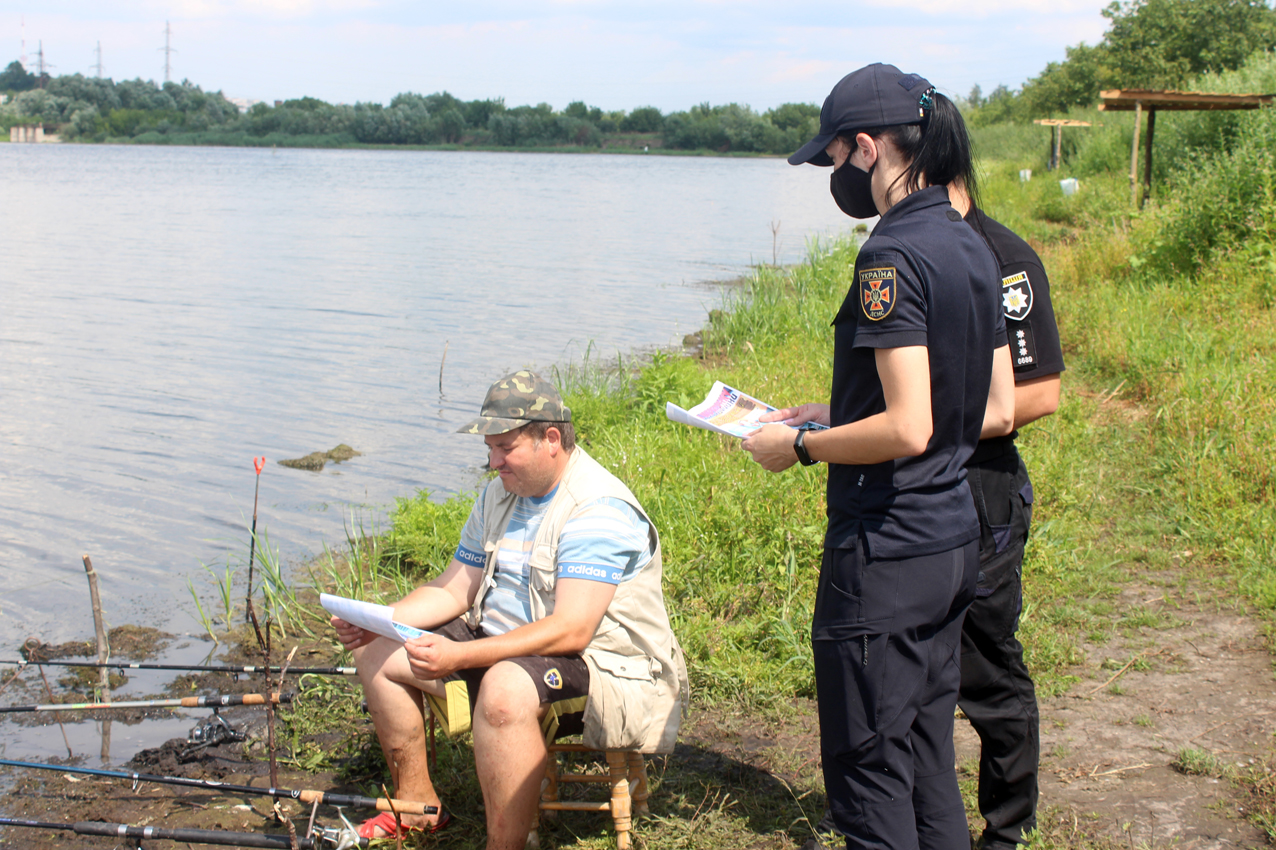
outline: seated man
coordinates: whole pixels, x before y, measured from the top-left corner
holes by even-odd
[[[629,489],[576,445],[571,416],[553,385],[525,369],[496,382],[488,392],[479,417],[459,431],[485,435],[491,469],[499,474],[476,500],[452,560],[444,573],[393,604],[395,620],[431,631],[402,645],[332,618],[340,640],[354,655],[376,732],[400,797],[440,807],[438,816],[403,817],[404,827],[435,831],[449,821],[428,774],[422,704],[424,693],[456,705],[448,696],[463,682],[469,699],[477,771],[485,801],[489,850],[522,850],[534,817],[547,758],[546,736],[583,730],[586,745],[664,753],[673,748],[687,693],[686,669],[663,603],[660,544],[656,530]],[[368,838],[393,832],[394,818],[379,817],[363,825]]]

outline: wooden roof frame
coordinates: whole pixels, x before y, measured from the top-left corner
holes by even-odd
[[[1054,170],[1058,168],[1061,162],[1061,147],[1063,127],[1089,127],[1092,123],[1073,119],[1034,119],[1034,124],[1050,127],[1052,136],[1052,149],[1051,158],[1048,165],[1048,170]]]
[[[1130,174],[1132,204],[1142,204],[1150,193],[1151,184],[1153,139],[1156,112],[1161,110],[1193,111],[1251,110],[1273,105],[1274,94],[1235,94],[1138,89],[1116,89],[1100,91],[1099,111],[1134,111],[1135,115]],[[1144,192],[1141,200],[1138,191],[1138,157],[1141,113],[1145,110],[1148,115],[1143,182]]]
[[[1119,89],[1101,91],[1099,111],[1136,111],[1140,108],[1151,110],[1218,110],[1255,109],[1272,104],[1274,94],[1232,94],[1193,92],[1170,90]]]

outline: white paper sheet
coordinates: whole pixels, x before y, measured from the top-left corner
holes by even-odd
[[[320,594],[321,605],[330,613],[352,624],[374,633],[402,643],[428,632],[393,620],[393,609],[389,606],[376,604],[328,594]]]

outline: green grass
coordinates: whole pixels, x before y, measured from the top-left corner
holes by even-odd
[[[1120,590],[1135,582],[1163,589],[1166,598],[1195,596],[1270,618],[1276,607],[1276,374],[1272,301],[1276,266],[1270,266],[1273,205],[1255,207],[1244,239],[1225,229],[1190,270],[1130,262],[1179,226],[1168,205],[1132,214],[1125,173],[1101,171],[1083,179],[1081,193],[1065,199],[1053,177],[1019,183],[1017,161],[987,163],[983,171],[984,207],[1038,246],[1047,267],[1068,364],[1059,413],[1022,430],[1019,445],[1035,480],[1034,524],[1025,562],[1025,605],[1019,632],[1042,697],[1066,692],[1084,671],[1082,646],[1174,627],[1179,618],[1117,603]],[[792,764],[795,750],[731,756],[706,737],[706,716],[729,738],[751,728],[793,732],[782,709],[792,699],[813,696],[809,627],[824,524],[824,467],[765,474],[732,439],[670,424],[663,415],[664,402],[693,403],[717,378],[780,405],[826,398],[830,378],[831,320],[849,285],[855,247],[842,243],[815,247],[806,263],[787,271],[763,268],[710,316],[702,358],[659,355],[642,365],[570,367],[556,376],[573,410],[583,446],[632,488],[662,533],[668,602],[692,675],[696,739],[655,764],[652,804],[657,817],[639,827],[639,847],[790,847],[805,840],[824,806],[818,772],[811,764]],[[389,600],[440,571],[449,560],[473,496],[437,501],[425,492],[400,500],[386,532],[351,525],[346,546],[316,567],[315,582],[348,595]],[[441,837],[439,847],[473,846],[481,839],[482,817],[466,739],[448,743],[440,786],[464,826]],[[1093,822],[1045,811],[1033,848],[1110,846]],[[541,832],[545,847],[604,847],[610,842],[603,818],[572,815]],[[365,735],[332,751],[354,780],[369,783],[384,769],[374,742]],[[1246,787],[1274,812],[1270,775],[1253,773]],[[322,761],[299,734],[293,747],[299,764]]]

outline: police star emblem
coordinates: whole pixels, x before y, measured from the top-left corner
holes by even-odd
[[[861,296],[861,305],[865,316],[872,321],[880,321],[888,316],[893,309],[896,299],[896,267],[880,267],[860,269],[858,279]]]
[[[563,681],[560,672],[557,668],[552,668],[545,672],[543,679],[545,683],[549,688],[557,690],[563,688]]]
[[[1033,300],[1032,288],[1026,271],[1022,271],[1003,278],[1002,283],[1002,298],[1003,308],[1006,318],[1017,321],[1025,319],[1031,311]]]

